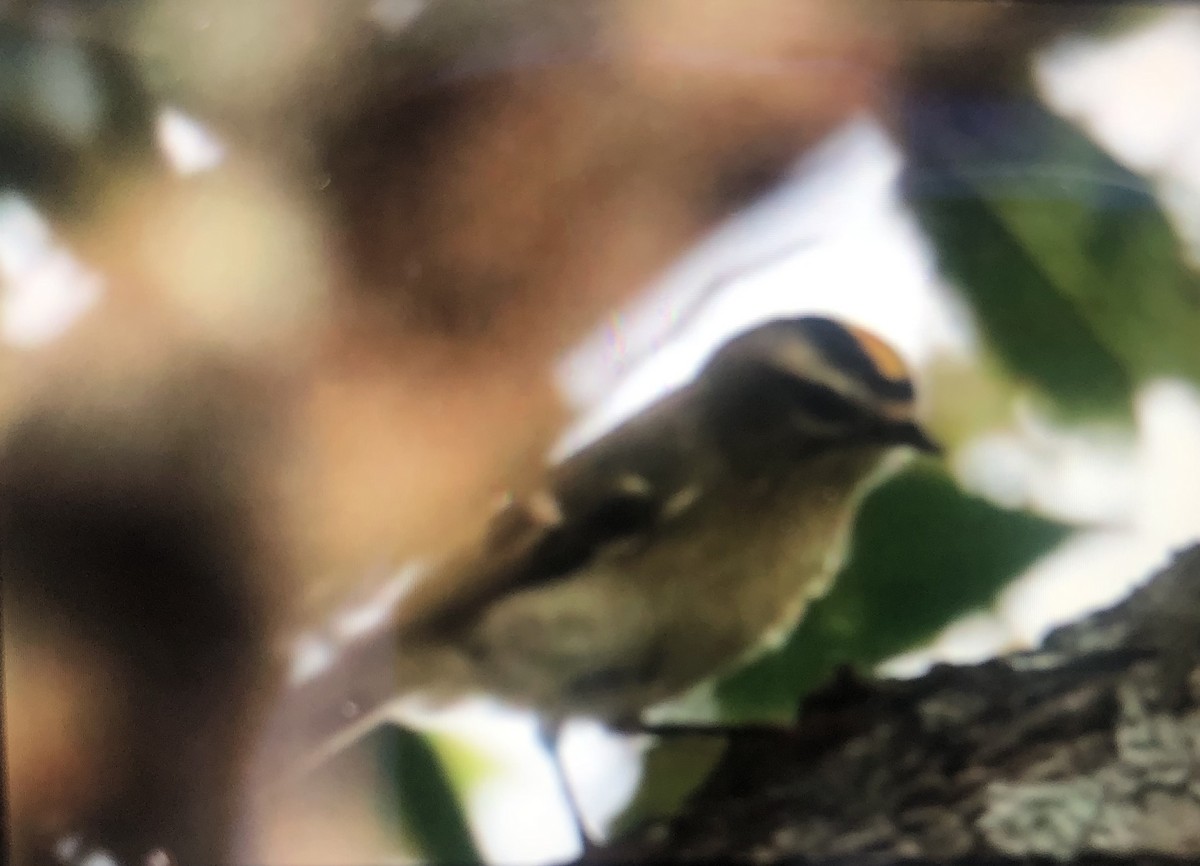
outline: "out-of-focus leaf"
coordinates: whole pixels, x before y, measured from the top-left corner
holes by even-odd
[[[163,169],[155,143],[155,103],[128,58],[111,48],[64,36],[46,34],[9,22],[0,21],[0,188],[19,190],[56,215],[79,215],[105,187],[132,172]]]
[[[659,739],[647,752],[644,758],[642,780],[635,795],[613,822],[610,828],[610,837],[617,838],[652,820],[666,818],[678,813],[685,800],[708,776],[716,766],[725,751],[728,741],[717,727],[712,734],[673,736]]]
[[[423,735],[434,750],[454,788],[459,791],[467,791],[473,786],[501,771],[501,767],[497,763],[494,758],[461,736],[442,733],[428,732]]]
[[[915,464],[869,493],[859,513],[847,561],[829,595],[816,604],[784,646],[721,682],[717,690],[724,718],[731,721],[789,721],[800,698],[842,664],[871,665],[922,642],[960,613],[987,605],[1007,582],[1065,538],[1070,528],[1026,513],[1002,509],[962,492],[941,469],[931,464]]]
[[[1167,220],[1152,200],[1104,209],[1093,209],[1085,202],[1061,200],[1040,201],[1013,198],[995,201],[994,212],[1057,289],[1072,304],[1104,344],[1137,381],[1168,373],[1200,382],[1200,281],[1184,262]]]
[[[947,101],[924,95],[909,124],[907,185],[912,203],[937,248],[942,267],[974,309],[984,338],[1019,380],[1032,385],[1068,416],[1128,417],[1131,392],[1138,381],[1159,374],[1179,374],[1200,382],[1200,282],[1183,261],[1177,242],[1148,185],[1112,160],[1078,131],[1034,102]]]
[[[979,359],[954,355],[943,355],[932,358],[923,371],[922,378],[925,407],[922,415],[925,426],[936,433],[936,438],[943,447],[952,450],[977,436],[1010,425],[1014,416],[1015,397],[1021,392],[1014,380],[990,358]]]
[[[1087,417],[1128,414],[1132,385],[1128,374],[1043,271],[982,198],[924,202],[920,208],[923,225],[937,243],[942,265],[971,305],[978,319],[985,341],[998,353],[1014,376],[1039,388],[1069,415]]]
[[[384,766],[390,770],[396,793],[395,801],[387,807],[394,808],[402,833],[420,853],[423,862],[461,866],[483,862],[472,837],[468,822],[453,784],[434,746],[422,735],[399,727],[389,726],[379,734],[379,747]]]

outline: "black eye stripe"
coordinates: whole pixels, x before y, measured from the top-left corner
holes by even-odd
[[[876,371],[876,375],[863,377],[864,382],[876,396],[888,401],[912,401],[916,397],[911,381],[907,379],[897,380],[889,379],[880,375]]]
[[[803,412],[816,420],[840,426],[861,419],[864,414],[863,409],[842,395],[830,388],[816,383],[792,378],[785,385],[794,404],[803,407]]]
[[[857,339],[842,326],[833,320],[815,317],[798,320],[800,325],[807,330],[814,343],[832,364],[866,385],[876,396],[889,400],[911,400],[915,397],[912,385],[908,379],[891,379],[881,374],[871,357],[862,347]]]
[[[866,408],[830,387],[813,381],[798,378],[789,372],[759,363],[749,363],[737,369],[739,375],[731,376],[727,383],[729,387],[720,403],[723,410],[738,418],[741,423],[754,427],[769,427],[784,420],[805,416],[819,423],[836,427],[852,426],[861,421],[868,412]]]

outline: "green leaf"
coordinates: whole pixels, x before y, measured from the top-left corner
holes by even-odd
[[[1031,386],[1067,417],[1129,418],[1132,391],[1139,382],[1157,375],[1180,375],[1200,383],[1200,281],[1185,263],[1178,242],[1148,185],[1112,160],[1080,132],[1033,102],[933,101],[911,126],[909,143],[913,162],[906,179],[914,208],[935,246],[944,271],[971,305],[985,341],[1018,380]]]
[[[1059,294],[1072,304],[1085,322],[1137,382],[1158,375],[1179,375],[1200,383],[1200,281],[1184,263],[1175,238],[1163,214],[1150,199],[1127,207],[1096,210],[1079,201],[1037,201],[1026,199],[997,200],[994,212],[1051,281]]]
[[[800,698],[842,664],[872,665],[928,639],[958,614],[990,604],[1001,587],[1069,535],[1069,527],[1021,512],[1003,509],[962,492],[938,465],[922,461],[886,481],[867,496],[856,521],[850,552],[830,594],[816,603],[784,646],[724,680],[716,687],[723,718],[733,722],[767,721],[786,722],[793,719]]]
[[[1132,384],[1129,375],[1015,234],[1000,219],[991,201],[981,198],[924,202],[920,208],[922,223],[938,247],[942,266],[973,309],[986,344],[998,354],[1013,377],[1040,390],[1070,417],[1084,418],[1128,416]]]
[[[634,796],[612,823],[609,834],[613,838],[619,838],[653,820],[667,818],[678,813],[686,800],[708,777],[715,768],[726,751],[728,739],[719,733],[713,736],[699,735],[685,735],[660,738],[645,752],[641,782]]]
[[[484,862],[474,843],[467,819],[455,788],[433,744],[423,735],[395,726],[386,726],[378,735],[378,746],[384,767],[390,770],[395,800],[386,806],[400,823],[402,834],[418,849],[423,862],[461,866]]]

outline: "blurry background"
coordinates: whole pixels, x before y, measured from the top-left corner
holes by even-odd
[[[102,407],[154,418],[153,374],[200,347],[250,381],[282,428],[254,499],[278,567],[247,570],[284,613],[264,624],[300,670],[335,665],[340,645],[377,624],[411,570],[473,535],[500,492],[529,484],[545,461],[566,455],[682,382],[731,334],[779,314],[828,313],[874,329],[914,364],[927,425],[948,448],[945,463],[912,463],[868,497],[842,579],[785,644],[723,682],[706,685],[657,716],[665,720],[788,721],[804,692],[846,662],[886,676],[917,676],[935,662],[969,663],[1036,644],[1051,627],[1118,599],[1200,531],[1200,12],[1187,8],[1094,12],[996,4],[776,2],[689,4],[680,0],[561,4],[386,0],[349,4],[111,2],[81,12],[73,3],[9,3],[0,42],[0,401],[6,424],[45,404],[67,413],[88,394],[76,430],[111,429]],[[386,730],[314,774],[309,787],[275,810],[258,853],[274,862],[378,862],[391,858],[547,863],[577,856],[579,842],[530,718],[477,700],[445,713],[408,706],[404,719],[428,737]],[[612,735],[584,721],[568,727],[563,759],[595,834],[669,813],[718,759],[718,740],[660,743]],[[42,711],[98,725],[81,653],[54,655],[67,684],[46,677],[44,639],[14,639],[6,627],[9,752],[18,812],[41,808],[30,780],[58,772],[57,791],[96,784],[70,724],[59,737],[36,736]],[[61,858],[82,856],[68,831]]]

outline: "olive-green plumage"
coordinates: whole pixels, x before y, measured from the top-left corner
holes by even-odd
[[[551,470],[543,490],[525,500],[511,502],[498,514],[484,543],[427,575],[401,602],[388,647],[360,647],[356,691],[346,695],[366,711],[397,693],[442,698],[480,691],[537,710],[548,720],[582,713],[611,721],[630,721],[643,709],[737,664],[774,637],[781,637],[801,618],[809,602],[826,591],[840,561],[858,499],[888,453],[900,445],[934,448],[913,421],[913,391],[903,364],[878,338],[828,320],[812,317],[772,322],[749,331],[719,349],[694,380]]]

